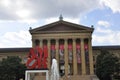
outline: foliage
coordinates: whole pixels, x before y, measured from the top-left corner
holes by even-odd
[[[19,57],[15,56],[8,56],[8,57],[3,59],[0,63],[0,80],[19,80],[20,78],[24,78],[25,70],[26,69],[25,65],[21,63],[21,59]]]
[[[118,61],[117,66],[115,66],[115,72],[113,76],[114,79],[119,80],[120,80],[120,57],[119,59],[119,63]]]
[[[100,56],[99,54],[96,61],[96,74],[99,78],[101,80],[111,80],[111,76],[114,75],[115,72],[117,68],[115,67],[119,66],[119,58],[117,57],[105,50],[101,50]]]

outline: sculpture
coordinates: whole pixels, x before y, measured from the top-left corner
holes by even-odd
[[[28,55],[28,59],[26,65],[28,69],[40,69],[47,68],[47,63],[48,51],[47,46],[44,46],[42,51],[42,48],[39,47],[39,40],[36,40],[35,43],[35,47],[30,49],[30,51]]]

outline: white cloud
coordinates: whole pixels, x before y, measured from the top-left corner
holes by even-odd
[[[0,20],[0,23],[11,23],[16,21],[10,20]]]
[[[66,21],[74,23],[79,24],[79,19],[77,18],[64,18],[63,16],[63,20]],[[45,20],[45,24],[51,23],[59,20],[59,18],[49,18]]]
[[[0,11],[1,15],[0,13],[0,19],[3,20],[18,20],[22,18],[23,20],[23,18],[28,19],[30,19],[30,15],[31,17],[30,13],[32,13],[31,9],[27,6],[30,4],[26,3],[29,1],[27,0],[21,0],[23,1],[17,0],[0,0]]]
[[[45,20],[45,24],[48,24],[53,22],[58,21],[58,18],[49,18]]]
[[[24,19],[15,21],[16,22],[25,23],[30,24],[37,23],[39,21],[35,19]]]
[[[24,10],[20,10],[16,11],[16,15],[22,19],[24,19],[25,17],[25,19],[29,18],[30,15],[30,11],[28,10],[22,9]]]
[[[93,36],[92,34],[93,40],[93,42],[92,40],[93,45],[114,45],[112,44],[116,45],[120,45],[120,43],[117,42],[120,41],[120,36],[119,38],[120,34],[120,31],[118,30],[113,30],[110,28],[111,24],[107,21],[104,21],[102,20],[97,22],[97,28],[96,26]]]
[[[102,29],[99,27],[98,26],[95,30],[95,32],[100,33],[110,34],[112,31],[113,30],[107,29]]]
[[[97,25],[98,23],[98,26],[102,26],[107,28],[110,27],[110,23],[107,21],[98,21]]]
[[[63,20],[68,21],[74,23],[79,24],[80,20],[77,18],[66,18]]]
[[[8,7],[10,4],[10,0],[1,0],[1,5],[6,6],[4,7]]]
[[[6,22],[7,23],[6,21],[11,22],[17,21],[19,22],[34,23],[38,21],[39,20],[45,20],[45,23],[50,23],[59,20],[58,18],[60,14],[63,14],[64,19],[63,20],[75,23],[79,23],[79,19],[81,15],[86,14],[86,13],[101,7],[100,5],[100,1],[101,1],[102,5],[109,7],[114,12],[120,12],[120,4],[119,6],[120,0],[94,0],[95,1],[89,0],[0,0],[0,23]],[[102,35],[94,34],[93,37],[93,41],[97,44],[107,44],[105,43],[114,44],[119,44],[118,41],[120,41],[119,35],[120,37],[120,32],[118,31],[113,31],[109,29],[107,29],[111,26],[109,22],[105,21],[99,21],[98,24],[99,28],[98,26],[95,30],[95,33],[99,33]],[[0,47],[18,47],[23,46],[23,47],[27,46],[31,46],[31,39],[30,34],[26,31],[21,31],[19,32],[8,32],[1,36],[0,39]],[[40,24],[36,24],[37,26],[42,25]],[[14,28],[11,26],[9,26],[9,28]],[[101,29],[104,28],[106,29]],[[56,17],[57,15],[57,19]]]
[[[113,44],[116,45],[120,45],[120,43],[117,41],[120,41],[119,35],[120,37],[120,31],[116,31],[119,33],[112,32],[111,34],[101,35],[103,36],[97,35],[93,35],[93,45],[97,45],[95,44],[100,45],[109,45]]]
[[[4,35],[0,37],[0,47],[3,47],[1,48],[6,47],[30,47],[31,45],[31,36],[29,32],[27,31],[21,31],[17,32],[8,32],[4,34]]]
[[[110,8],[114,13],[119,12],[120,14],[120,0],[101,0],[101,3],[106,6]]]
[[[39,21],[35,19],[21,19],[23,20],[20,19],[18,20],[14,21],[16,20],[0,20],[0,22],[1,24],[6,23],[6,24],[11,23],[23,23],[24,24],[25,23],[30,24],[37,23]],[[14,25],[13,27],[15,27]],[[2,27],[2,26],[1,25],[1,27]]]
[[[88,12],[100,7],[99,0],[93,0],[95,1],[87,0],[0,0],[0,19],[2,20],[6,19],[4,20],[16,20],[23,19],[21,20],[25,19],[29,20],[30,19],[39,19],[55,17],[59,15],[59,14],[63,14],[66,17],[77,18],[81,15]]]
[[[93,42],[92,40],[93,45],[110,45],[114,44],[115,45],[120,45],[119,40],[120,42],[120,36],[119,38],[120,34],[120,31],[114,31],[110,29],[105,29],[98,27],[95,31],[92,37],[93,37]]]

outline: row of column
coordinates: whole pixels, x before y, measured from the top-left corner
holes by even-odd
[[[81,64],[82,70],[82,75],[86,75],[86,69],[85,58],[84,43],[84,39],[80,39],[81,41],[80,40],[81,52],[81,62],[82,60]],[[73,75],[77,75],[78,73],[78,71],[77,68],[78,70],[77,65],[77,61],[76,57],[77,59],[76,52],[76,39],[72,39],[73,41],[72,45],[73,43]],[[89,50],[88,48],[89,54],[89,60],[90,70],[90,74],[94,74],[93,63],[92,47],[91,42],[91,38],[88,38],[88,46]],[[65,57],[64,56],[65,64],[65,75],[68,75],[68,41],[67,43],[68,39],[64,39],[64,51],[65,49],[64,53]],[[51,64],[51,53],[50,55],[51,51],[51,47],[50,49],[51,45],[51,40],[49,39],[45,39],[47,40],[48,52],[48,67],[50,70]],[[54,39],[56,43],[55,48],[56,46],[56,58],[58,62],[59,63],[59,54],[58,56],[59,52],[58,49],[59,51],[59,39]],[[40,41],[40,45],[42,48],[43,44],[43,42],[41,39]],[[59,65],[58,63],[58,67]]]

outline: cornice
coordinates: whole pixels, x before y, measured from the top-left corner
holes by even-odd
[[[76,30],[74,31],[43,31],[31,33],[32,34],[44,34],[57,33],[91,33],[91,30],[86,31],[88,30]]]

